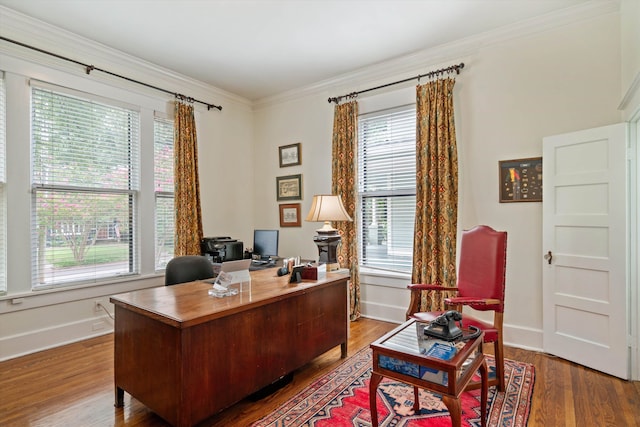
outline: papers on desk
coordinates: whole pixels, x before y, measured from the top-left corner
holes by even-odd
[[[250,271],[248,270],[243,270],[231,273],[232,277],[231,285],[232,284],[243,283],[250,282],[251,280]]]

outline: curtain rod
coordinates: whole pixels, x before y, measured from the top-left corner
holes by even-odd
[[[438,76],[442,74],[448,74],[453,72],[460,73],[460,70],[464,68],[464,63],[459,63],[461,64],[453,65],[448,67],[433,71],[420,75],[394,82],[363,90],[336,97],[331,97],[327,99],[329,103],[335,102],[337,105],[344,98],[353,98],[357,97],[357,95],[371,91],[388,87],[394,85],[407,82],[413,80],[419,80],[420,78]]]
[[[212,108],[215,108],[221,111],[223,107],[202,101],[165,89],[146,83],[124,76],[88,64],[57,54],[4,37],[0,35],[0,39],[42,53],[70,62],[83,66],[85,69],[86,74],[90,74],[92,70],[99,71],[109,75],[160,91],[165,93],[170,94],[179,99],[202,104],[206,106],[208,111]]]

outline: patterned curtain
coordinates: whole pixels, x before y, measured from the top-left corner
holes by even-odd
[[[201,254],[200,243],[203,235],[199,183],[198,168],[197,141],[193,104],[177,100],[175,104],[174,133],[174,144],[175,216],[175,242],[174,256]]]
[[[416,180],[416,207],[412,283],[439,284],[445,286],[456,286],[456,250],[458,199],[458,167],[456,137],[454,121],[453,92],[455,79],[439,79],[417,87]],[[444,309],[443,294],[424,291],[421,300],[420,311],[435,311]]]
[[[353,222],[337,222],[334,226],[338,229],[342,239],[337,256],[341,267],[350,269],[351,279],[349,283],[350,301],[350,319],[354,321],[360,318],[360,291],[357,247],[356,182],[357,126],[358,105],[355,100],[335,107],[332,146],[332,194],[340,195],[348,214],[353,218]]]

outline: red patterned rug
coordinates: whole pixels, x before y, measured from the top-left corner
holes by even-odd
[[[371,352],[368,347],[348,359],[333,371],[317,380],[271,414],[254,423],[251,427],[296,427],[305,426],[360,427],[371,426],[371,416],[369,408],[369,382],[371,371]],[[446,407],[437,394],[420,389],[420,413],[413,412],[413,387],[400,382],[384,379],[378,389],[378,417],[380,427],[451,426],[451,421]],[[505,359],[506,393],[496,393],[495,387],[489,387],[489,415],[488,426],[519,427],[527,425],[535,377],[533,365]],[[476,390],[461,395],[462,417],[462,426],[480,426],[480,391]],[[488,354],[487,359],[491,375],[495,375],[494,358]]]

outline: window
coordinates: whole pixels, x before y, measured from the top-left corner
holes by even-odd
[[[5,251],[6,243],[6,215],[5,184],[6,180],[5,173],[5,151],[6,129],[6,116],[5,112],[6,104],[6,100],[4,80],[4,75],[0,70],[0,294],[5,293],[7,289],[6,282],[6,255]]]
[[[175,221],[174,206],[174,129],[172,121],[156,117],[154,121],[154,177],[155,199],[155,270],[164,269],[168,261],[174,257],[174,225]]]
[[[358,152],[358,186],[360,225],[360,265],[368,267],[410,273],[412,269],[412,255],[416,192],[415,173],[415,130],[416,126],[415,107],[411,106],[365,114],[359,117]]]
[[[31,226],[33,289],[89,282],[137,272],[135,234],[134,226],[136,222],[135,207],[138,187],[139,113],[127,107],[86,94],[33,87],[32,92],[32,218]]]

